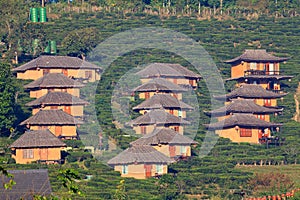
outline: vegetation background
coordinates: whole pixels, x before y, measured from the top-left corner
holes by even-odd
[[[53,1],[46,2],[48,21],[44,23],[33,23],[29,21],[29,8],[40,7],[40,1],[0,0],[1,9],[0,14],[0,52],[1,56],[0,77],[0,140],[1,154],[0,161],[6,169],[48,168],[50,172],[50,180],[55,195],[61,198],[86,199],[202,199],[240,199],[240,191],[246,191],[247,196],[277,195],[300,187],[299,178],[300,146],[300,129],[295,102],[299,97],[297,90],[299,82],[300,40],[300,0],[276,0],[272,1],[242,0],[209,0],[205,1],[183,0],[146,0],[140,1],[136,0],[124,1],[119,0]],[[262,145],[238,144],[221,138],[206,158],[197,157],[205,132],[204,127],[200,125],[195,139],[201,144],[193,150],[194,158],[168,166],[171,173],[159,179],[136,180],[129,178],[123,179],[102,161],[96,159],[88,152],[84,152],[81,141],[67,141],[68,145],[75,148],[66,155],[67,163],[61,166],[46,166],[37,164],[25,165],[14,164],[7,147],[25,131],[17,124],[31,115],[30,109],[24,106],[30,99],[28,94],[22,87],[27,81],[16,80],[10,69],[43,54],[48,40],[56,40],[58,47],[58,55],[69,55],[84,58],[98,43],[119,32],[133,28],[148,26],[163,27],[184,33],[199,42],[212,56],[224,78],[230,78],[230,66],[222,61],[239,55],[246,49],[262,48],[279,56],[291,56],[290,60],[280,66],[285,74],[295,76],[291,81],[283,81],[283,90],[290,93],[283,99],[278,101],[280,106],[284,107],[284,113],[271,119],[277,122],[283,122],[284,126],[279,133],[274,133],[286,138],[285,146],[268,148]],[[125,72],[134,67],[151,62],[175,62],[194,70],[192,66],[179,56],[156,49],[143,49],[126,54],[117,60],[106,70],[97,86],[96,103],[97,117],[104,135],[124,149],[136,137],[123,137],[123,132],[115,126],[110,103],[113,86]],[[70,194],[56,178],[60,169],[70,169],[76,169],[81,179],[76,182],[84,195]],[[204,81],[200,81],[197,91],[201,121],[205,124],[209,119],[202,111],[210,109],[210,97]],[[90,98],[88,89],[82,93],[84,98]],[[232,89],[233,83],[225,83],[228,91]],[[86,108],[85,114],[89,117],[90,108]],[[82,126],[86,131],[96,128]],[[34,39],[38,39],[38,46],[33,45]],[[134,101],[131,106],[137,105]],[[279,173],[274,173],[275,168]],[[106,147],[109,141],[105,141]],[[263,173],[263,176],[255,173]]]

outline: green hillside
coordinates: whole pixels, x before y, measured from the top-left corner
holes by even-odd
[[[256,170],[261,171],[258,166],[253,171],[234,166],[238,164],[270,164],[275,165],[290,164],[300,164],[300,124],[292,120],[295,112],[294,94],[298,86],[300,78],[300,46],[300,17],[280,17],[261,15],[250,20],[242,16],[232,16],[225,19],[215,18],[200,20],[195,16],[167,16],[151,15],[144,12],[131,12],[125,13],[117,10],[110,12],[103,11],[95,12],[62,12],[62,5],[51,5],[50,17],[47,23],[25,23],[20,32],[16,30],[16,36],[10,40],[15,41],[13,48],[17,48],[17,41],[19,41],[19,64],[41,54],[47,40],[54,40],[58,43],[58,55],[67,55],[86,56],[89,50],[109,37],[126,30],[141,27],[158,27],[170,29],[185,34],[201,44],[213,58],[224,79],[230,77],[230,66],[222,62],[239,55],[247,48],[261,48],[280,56],[291,56],[290,60],[280,66],[285,74],[295,76],[291,81],[283,81],[282,89],[289,93],[282,101],[278,100],[280,106],[285,107],[282,115],[272,117],[273,121],[285,123],[280,132],[275,134],[286,138],[284,146],[267,148],[262,145],[239,144],[220,138],[208,156],[202,158],[198,157],[200,148],[205,135],[204,127],[200,124],[195,139],[200,144],[193,149],[193,158],[170,165],[169,169],[171,173],[159,179],[138,180],[125,178],[126,195],[128,199],[205,199],[213,197],[217,199],[240,199],[239,192],[243,189],[249,195],[259,195],[268,193],[279,194],[288,190],[289,184],[277,190],[260,191],[253,194],[253,189],[250,184]],[[113,85],[129,70],[137,66],[152,62],[170,62],[179,63],[194,70],[192,66],[185,60],[177,55],[157,49],[143,49],[136,51],[130,52],[116,60],[102,75],[102,79],[98,83],[95,98],[95,105],[97,112],[97,118],[104,135],[115,139],[120,147],[125,148],[135,137],[123,137],[124,132],[115,126],[111,110],[111,96],[114,89]],[[72,196],[73,199],[113,199],[118,185],[122,179],[119,174],[108,167],[99,160],[93,160],[89,154],[80,149],[72,152],[67,157],[68,164],[61,166],[49,166],[51,184],[55,195],[62,196],[70,196],[57,179],[58,169],[74,168],[78,171],[82,179],[86,179],[86,175],[93,175],[90,180],[81,180],[76,183],[86,196]],[[201,123],[209,123],[209,119],[202,111],[210,109],[210,95],[202,79],[196,92],[199,103]],[[23,83],[16,82],[15,87],[20,93],[16,103],[21,111],[16,112],[17,118],[21,112],[23,119],[28,111],[23,108],[28,97],[21,88]],[[8,164],[4,166],[9,169],[20,168],[31,168],[48,167],[37,165],[22,165]],[[33,56],[32,43],[33,39],[39,39],[41,44]],[[5,150],[12,141],[3,136],[0,145]],[[1,158],[4,164],[9,160],[9,151],[6,151]],[[289,183],[294,183],[293,187],[300,187],[299,181],[292,179]],[[279,173],[286,174],[290,173],[290,168],[284,169]],[[226,83],[226,89],[231,90],[232,83]],[[10,59],[9,50],[3,52]],[[14,128],[18,125],[15,121]]]

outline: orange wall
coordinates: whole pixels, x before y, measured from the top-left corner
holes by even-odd
[[[163,127],[165,126],[158,125],[154,126],[156,125],[147,125],[145,126],[146,128],[146,132],[145,134],[151,133],[156,127]],[[137,133],[135,134],[141,134],[141,130],[140,126],[133,126],[133,130]],[[181,126],[179,126],[179,133],[182,134],[183,134],[184,130],[185,129]],[[168,128],[174,129],[175,126],[168,126]]]
[[[173,111],[173,115],[179,117],[178,112],[179,110],[178,109],[174,109]],[[185,118],[186,118],[186,111],[182,110],[182,116],[180,117]],[[139,111],[140,114],[144,114],[146,112],[144,111],[148,111],[144,109]],[[169,109],[164,109],[165,111],[166,112],[171,114]]]
[[[53,91],[56,92],[66,92],[74,96],[79,97],[80,95],[80,89],[78,88],[68,88],[66,89],[62,88],[64,89],[58,88],[54,88]],[[52,90],[46,89],[40,89],[36,90],[36,89],[34,90],[30,90],[30,97],[33,98],[39,98],[45,95],[50,91]]]
[[[259,136],[258,138],[259,129],[252,129],[252,137],[240,137],[240,130],[235,130],[235,128],[228,128],[230,129],[216,130],[216,134],[217,134],[221,137],[230,139],[233,142],[242,142],[255,143],[255,144],[259,143]],[[269,128],[267,132],[264,133],[270,135],[270,131]]]
[[[92,72],[92,76],[87,80],[90,82],[95,82],[96,80],[100,80],[100,73],[93,69],[67,69],[67,75],[68,77],[81,78],[86,78],[85,72],[88,71]],[[28,70],[24,72],[18,72],[17,74],[17,78],[20,79],[26,79],[37,80],[37,79],[42,77],[43,75],[43,69],[38,70],[36,69],[32,70]],[[51,69],[50,68],[49,73],[63,73],[63,69],[59,69],[55,68],[56,69]]]
[[[168,94],[178,99],[178,100],[182,100],[182,93],[172,93],[158,92],[149,92],[149,97],[150,99],[153,95],[158,94]],[[145,99],[145,92],[140,92],[139,94],[139,98],[141,99]]]
[[[16,155],[12,155],[12,158],[14,158],[18,164],[25,164],[30,163],[34,161],[40,160],[41,158],[40,153],[40,149],[38,148],[33,148],[34,155],[32,159],[24,158],[23,157],[23,149],[16,149]],[[61,158],[61,152],[62,148],[58,147],[54,147],[56,148],[47,148],[48,150],[48,159],[46,160],[60,160]]]
[[[68,136],[73,137],[77,136],[76,127],[75,125],[67,125],[61,126],[62,134],[60,134],[58,133],[55,125],[40,127],[42,126],[33,125],[29,127],[31,128],[29,129],[34,130],[49,129],[54,135],[58,137],[59,136]]]
[[[81,105],[77,105],[73,106],[70,106],[71,110],[71,115],[77,117],[82,117],[83,115],[83,107],[85,106]],[[51,106],[46,106],[42,108],[33,108],[32,111],[32,115],[34,115],[40,110],[50,110],[51,108]],[[66,106],[57,106],[57,109],[60,109],[64,111],[65,107]]]
[[[132,165],[128,165],[128,174],[122,174],[122,165],[118,165],[114,166],[114,170],[120,172],[122,177],[132,177],[138,179],[145,179],[146,177],[145,171],[144,164],[130,164]],[[156,164],[152,164],[151,176],[155,176],[156,174]],[[168,168],[168,167],[165,163],[163,166],[163,173],[161,174],[167,174]]]

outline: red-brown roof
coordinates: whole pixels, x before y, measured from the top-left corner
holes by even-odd
[[[142,137],[130,143],[132,145],[157,145],[161,144],[178,145],[185,145],[198,144],[194,140],[185,136],[181,134],[180,134],[172,129],[168,128],[156,128],[153,132],[142,136]]]
[[[79,88],[84,87],[84,85],[72,79],[71,79],[60,73],[50,73],[24,86],[24,88],[30,89],[39,88]]]
[[[170,124],[189,124],[191,123],[181,118],[170,114],[166,112],[162,109],[158,109],[160,110],[152,110],[144,115],[138,117],[130,122],[129,124],[134,126],[139,125],[151,125],[155,124],[159,125]]]
[[[83,121],[77,119],[73,116],[61,110],[41,110],[34,115],[24,121],[19,124],[21,125],[72,125],[83,124]]]
[[[155,77],[182,77],[198,79],[202,77],[201,76],[184,67],[179,64],[165,63],[151,63],[144,69],[136,73],[138,75],[144,78]]]
[[[262,62],[282,62],[287,60],[291,58],[283,57],[277,57],[269,53],[267,53],[265,49],[247,49],[243,54],[233,59],[225,61],[227,63],[232,63],[244,61],[249,62],[253,61]]]
[[[252,100],[240,99],[235,99],[229,104],[222,107],[206,113],[215,116],[223,116],[227,115],[231,113],[243,113],[262,114],[266,114],[282,112],[283,109],[275,108],[270,108],[258,105]]]
[[[262,86],[253,84],[245,84],[235,89],[231,92],[225,95],[215,96],[214,97],[214,98],[224,100],[226,99],[227,100],[239,98],[254,99],[271,99],[280,98],[287,95],[286,93],[275,93],[271,91],[269,91],[263,88]]]
[[[47,94],[26,104],[26,106],[32,106],[51,105],[86,105],[89,103],[77,97],[65,92],[48,92]]]
[[[113,158],[108,161],[109,166],[110,165],[115,165],[142,164],[168,164],[174,161],[171,160],[171,159],[162,153],[158,151],[152,147],[147,145],[143,146],[139,145],[137,146],[133,146],[125,150]]]
[[[218,122],[209,124],[205,124],[206,128],[210,129],[211,130],[219,130],[223,129],[232,128],[236,126],[238,126],[242,128],[254,128],[258,129],[263,128],[269,128],[282,126],[282,124],[278,123],[274,123],[265,121],[257,118],[254,115],[250,114],[234,114],[230,116],[230,117]]]
[[[156,109],[163,108],[174,109],[191,110],[194,108],[170,95],[166,94],[157,94],[155,95],[154,95],[150,98],[144,101],[140,104],[134,107],[133,106],[133,110],[152,109]]]
[[[102,69],[98,66],[92,63],[83,60],[76,57],[62,56],[49,56],[43,55],[29,62],[18,67],[13,69],[13,71],[20,72],[21,72],[32,69],[41,68],[53,68],[72,69],[96,69],[102,71]]]
[[[68,146],[59,139],[52,133],[47,129],[47,130],[26,131],[23,135],[10,145],[10,148],[23,148],[42,147],[64,147]]]
[[[151,80],[146,83],[145,83],[140,86],[136,87],[133,91],[138,92],[148,92],[152,91],[156,92],[183,92],[188,91],[187,89],[177,85],[165,79],[161,78],[156,78],[152,80]]]

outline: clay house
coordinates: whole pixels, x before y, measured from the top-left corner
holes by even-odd
[[[215,96],[214,98],[216,99],[228,101],[236,99],[251,99],[257,104],[261,106],[272,107],[276,107],[277,105],[277,98],[281,98],[287,95],[286,93],[275,93],[271,91],[265,90],[262,86],[258,85],[248,84],[244,84],[235,89],[229,93],[225,95]]]
[[[261,106],[257,104],[252,100],[246,99],[237,99],[233,100],[228,104],[220,108],[205,113],[213,117],[217,117],[219,121],[230,117],[232,114],[239,113],[253,114],[254,116],[258,118],[269,122],[270,120],[270,114],[277,114],[282,112],[284,108],[273,108]]]
[[[40,110],[39,112],[22,122],[21,123],[20,125],[25,125],[31,130],[43,130],[48,129],[57,137],[63,139],[78,139],[76,128],[77,125],[83,124],[83,122],[77,119],[72,116],[61,110]]]
[[[100,79],[100,74],[102,70],[99,66],[83,60],[76,57],[62,56],[49,56],[43,55],[29,62],[18,67],[12,70],[17,73],[17,79],[31,79],[36,80],[42,77],[47,74],[52,73],[59,73],[63,74],[68,77],[81,80],[90,82],[94,82]]]
[[[173,83],[165,79],[161,78],[155,78],[155,79],[148,81],[150,82],[145,83],[140,86],[136,87],[133,91],[139,93],[139,98],[142,99],[148,99],[152,97],[153,95],[158,94],[168,94],[180,100],[182,100],[182,93],[188,91],[188,90]]]
[[[168,157],[154,148],[150,146],[146,145],[146,146],[139,145],[137,146],[133,146],[125,150],[113,158],[108,161],[108,165],[114,167],[114,170],[120,172],[122,177],[132,177],[138,179],[143,179],[151,177],[163,175],[168,173],[168,164],[173,161]]]
[[[164,111],[163,109],[159,109],[157,110],[153,110],[143,115],[138,117],[130,122],[129,124],[137,134],[147,134],[153,132],[154,128],[165,127],[170,128],[181,134],[183,134],[184,130],[184,125],[187,125],[191,123],[179,117],[177,117]]]
[[[22,199],[27,200],[33,200],[35,195],[40,195],[48,197],[52,194],[52,191],[50,183],[47,169],[32,169],[28,170],[8,170],[8,173],[13,175],[13,180],[14,180],[16,184],[10,189],[6,189],[2,186],[6,183],[7,183],[12,179],[2,175],[0,177],[0,199],[5,200],[18,200]]]
[[[185,103],[168,94],[158,94],[154,95],[150,98],[144,101],[140,104],[134,107],[133,108],[134,111],[138,111],[142,114],[144,114],[150,111],[151,110],[160,109],[162,108],[167,112],[175,116],[183,118],[186,118],[186,112],[189,111],[193,110],[193,107],[192,107]]]
[[[160,152],[171,158],[175,159],[182,158],[190,157],[191,155],[191,145],[195,145],[198,144],[198,143],[188,137],[185,136],[180,134],[172,129],[168,128],[156,128],[153,132],[142,136],[142,137],[132,142],[131,143],[132,146],[141,145],[149,145],[151,146]]]
[[[67,145],[56,137],[50,131],[46,129],[47,130],[43,130],[27,131],[19,138],[8,147],[12,150],[12,158],[14,158],[18,164],[25,164],[30,163],[34,161],[49,163],[62,163],[61,153],[62,149]]]
[[[280,85],[279,80],[289,79],[293,76],[287,76],[282,74],[280,70],[280,63],[287,61],[290,58],[282,57],[278,57],[273,55],[269,53],[264,49],[260,49],[252,50],[248,49],[241,55],[237,57],[230,60],[224,62],[231,64],[231,78],[227,80],[236,80],[238,83],[257,84],[261,85],[264,89],[266,89],[278,92],[280,91]]]
[[[50,92],[45,95],[26,104],[26,106],[28,106],[32,107],[32,115],[35,115],[38,111],[43,110],[48,110],[59,109],[75,117],[82,118],[83,118],[83,110],[84,106],[88,105],[88,102],[85,101],[79,98],[68,93],[62,92]]]
[[[45,95],[49,92],[65,92],[77,97],[81,96],[80,95],[80,88],[84,87],[84,85],[74,80],[67,77],[62,74],[55,73],[51,74],[50,73],[24,86],[24,88],[30,90],[30,97],[33,98],[39,98]]]
[[[191,87],[195,89],[197,86],[198,81],[200,80],[201,76],[188,69],[184,67],[179,64],[165,63],[151,63],[142,70],[136,73],[137,75],[141,77],[142,84],[143,83],[145,83],[155,78],[163,78],[175,84]]]
[[[265,138],[271,137],[271,130],[276,129],[274,130],[279,131],[279,127],[283,124],[268,122],[257,118],[251,114],[233,114],[226,118],[218,122],[209,124],[210,125],[205,125],[209,130],[213,130],[221,137],[230,139],[233,142],[244,142],[253,143],[257,144],[262,137],[267,137]]]

